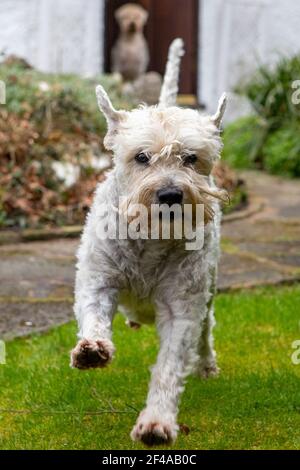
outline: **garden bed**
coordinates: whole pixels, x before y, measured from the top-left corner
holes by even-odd
[[[103,139],[106,127],[105,119],[98,110],[95,95],[95,85],[100,83],[105,86],[117,107],[130,108],[131,104],[122,97],[119,80],[113,76],[100,76],[93,79],[83,79],[74,75],[54,75],[41,73],[31,68],[24,61],[14,58],[0,65],[0,77],[6,84],[6,105],[0,108],[0,227],[39,228],[47,226],[58,226],[82,224],[91,201],[96,183],[103,179],[103,172],[110,164],[110,160],[104,152]]]

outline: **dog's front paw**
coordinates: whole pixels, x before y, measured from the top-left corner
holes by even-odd
[[[152,446],[165,445],[170,444],[176,440],[177,434],[179,428],[175,421],[162,418],[156,418],[145,410],[141,412],[141,413],[131,433],[131,438],[135,441],[139,440],[148,446]]]
[[[115,349],[112,342],[107,339],[98,340],[94,341],[85,339],[79,341],[75,348],[71,352],[71,367],[80,369],[99,368],[105,367],[111,360]]]

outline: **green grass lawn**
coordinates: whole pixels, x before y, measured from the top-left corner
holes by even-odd
[[[215,329],[216,347],[222,372],[219,378],[206,381],[191,377],[188,381],[180,409],[179,422],[189,425],[190,435],[180,434],[174,449],[300,449],[300,367],[291,363],[292,342],[300,338],[300,285],[292,287],[272,288],[218,295],[216,302],[217,325]],[[125,326],[123,317],[117,316],[114,327],[114,339],[117,349],[115,360],[107,369],[88,372],[69,369],[69,351],[75,343],[76,326],[74,322],[57,328],[46,334],[15,340],[7,344],[7,364],[0,366],[0,449],[142,449],[142,445],[131,442],[129,434],[146,396],[150,365],[154,362],[157,349],[157,340],[153,327],[144,327],[138,331],[132,331]]]

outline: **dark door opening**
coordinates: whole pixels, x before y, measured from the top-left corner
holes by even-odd
[[[145,30],[145,36],[148,42],[150,53],[150,64],[148,70],[164,73],[167,56],[168,48],[172,40],[177,37],[181,37],[184,40],[186,53],[183,59],[181,70],[180,89],[180,94],[188,94],[197,95],[198,33],[198,0],[143,0],[137,1],[131,0],[130,3],[137,3],[143,6],[149,12],[149,18]],[[114,17],[115,10],[124,4],[129,2],[125,0],[106,0],[105,51],[105,71],[110,72],[110,57],[111,49],[119,33],[119,29]]]

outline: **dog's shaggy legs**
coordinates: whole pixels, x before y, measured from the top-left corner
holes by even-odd
[[[117,301],[117,291],[114,289],[94,289],[87,287],[86,282],[81,283],[78,276],[76,285],[81,287],[77,289],[75,312],[79,324],[80,330],[79,335],[80,339],[77,345],[71,352],[71,366],[81,369],[96,368],[100,368],[106,366],[111,360],[115,349],[111,339],[111,327],[112,319],[116,309]],[[90,280],[87,284],[92,283]]]
[[[169,313],[166,319],[166,315],[158,320],[158,329],[161,345],[156,365],[152,368],[152,375],[147,400],[146,407],[140,414],[136,424],[131,433],[132,440],[140,440],[148,445],[154,445],[165,444],[175,441],[179,427],[176,421],[178,409],[178,401],[184,387],[184,380],[186,376],[190,371],[190,367],[195,359],[198,338],[196,333],[199,328],[199,322],[190,315],[185,314],[184,316],[176,317]]]
[[[207,316],[203,323],[203,327],[200,339],[198,348],[199,356],[199,361],[197,365],[196,372],[200,377],[205,378],[213,377],[218,375],[219,371],[216,360],[216,355],[213,344],[213,338],[212,331],[215,324],[214,311],[213,304],[209,308]]]

